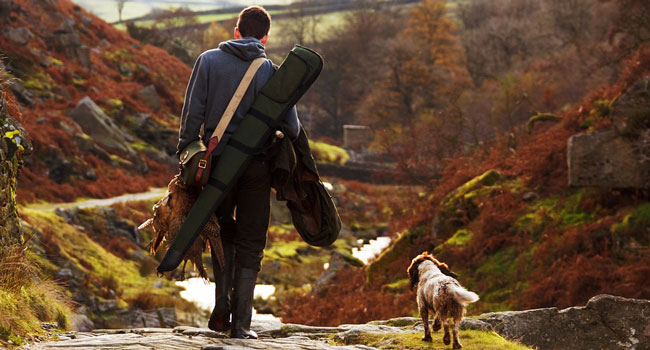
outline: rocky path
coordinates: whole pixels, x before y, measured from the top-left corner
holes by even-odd
[[[423,330],[421,320],[412,316],[357,325],[343,325],[336,327],[314,327],[281,323],[276,320],[254,320],[252,327],[260,336],[260,340],[240,340],[226,338],[225,334],[205,329],[181,326],[173,329],[159,328],[145,328],[122,330],[100,330],[63,334],[60,340],[25,346],[21,349],[47,350],[70,349],[109,350],[139,350],[150,349],[173,350],[180,349],[213,350],[232,350],[255,349],[300,350],[312,349],[319,350],[348,349],[352,350],[387,349],[430,349],[449,348],[442,345],[441,332],[434,333],[433,344],[420,341]],[[467,350],[486,349],[530,350],[529,347],[541,350],[560,350],[564,349],[581,350],[650,350],[650,300],[629,299],[607,295],[593,297],[585,306],[574,307],[561,310],[553,308],[483,314],[477,318],[466,318],[461,325],[460,339]],[[504,339],[521,343],[512,343]]]
[[[60,335],[60,340],[27,346],[21,349],[44,350],[85,349],[96,350],[140,350],[149,349],[172,350],[180,349],[223,350],[259,349],[298,350],[308,349],[323,350],[345,349],[356,350],[377,349],[366,345],[356,344],[353,340],[363,333],[373,333],[396,334],[422,332],[422,327],[412,327],[416,319],[407,318],[405,323],[396,318],[395,325],[381,324],[347,325],[336,327],[315,327],[285,324],[275,321],[254,321],[252,328],[258,332],[260,339],[252,340],[228,339],[225,334],[206,329],[181,326],[173,329],[165,328],[145,328],[122,330],[95,330],[91,332],[77,332]],[[349,345],[332,345],[334,338],[340,343]],[[407,324],[412,326],[406,328],[395,326]]]

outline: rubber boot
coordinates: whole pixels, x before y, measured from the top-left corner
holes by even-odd
[[[230,244],[223,244],[223,248],[225,261],[225,265],[223,271],[220,269],[214,253],[212,255],[212,260],[215,284],[215,306],[213,310],[207,327],[212,330],[221,332],[226,331],[231,328],[230,318],[231,314],[231,301],[234,264],[234,246]]]
[[[252,312],[254,292],[258,271],[254,269],[237,267],[235,270],[233,298],[233,307],[232,312],[233,318],[230,336],[231,338],[250,339],[257,339],[257,334],[250,329],[252,317]]]

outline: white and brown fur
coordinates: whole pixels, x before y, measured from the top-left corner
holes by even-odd
[[[437,331],[444,325],[444,334],[443,341],[445,345],[449,345],[451,341],[449,329],[453,328],[453,349],[462,349],[458,335],[460,324],[464,314],[466,305],[478,301],[479,297],[476,293],[469,291],[460,285],[456,279],[457,275],[449,270],[448,264],[442,263],[426,252],[413,259],[407,271],[410,278],[412,290],[417,284],[417,301],[420,315],[423,321],[424,329],[423,341],[432,341],[428,318],[430,310],[432,312],[434,321],[433,330]]]

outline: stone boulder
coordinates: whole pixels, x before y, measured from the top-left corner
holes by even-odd
[[[490,313],[481,315],[479,320],[490,324],[496,332],[508,339],[517,341],[540,350],[561,350],[565,349],[582,350],[631,350],[650,349],[650,301],[625,298],[607,295],[601,295],[591,298],[585,307],[573,307],[562,310],[555,308],[550,308],[521,311]]]
[[[83,314],[72,314],[70,317],[71,330],[85,332],[92,331],[95,327],[93,322],[87,315]]]
[[[14,94],[18,102],[28,107],[34,107],[35,102],[34,101],[34,95],[23,86],[23,85],[16,81],[12,83],[9,87]]]
[[[139,90],[136,94],[137,98],[143,102],[154,111],[158,111],[161,107],[161,103],[160,98],[156,90],[155,86],[149,85]]]
[[[9,28],[5,33],[7,38],[15,43],[20,45],[24,45],[28,43],[34,36],[32,32],[28,28],[24,27],[20,27],[16,28]]]
[[[68,159],[66,157],[60,148],[51,146],[42,151],[42,158],[47,168],[47,174],[49,178],[59,184],[70,182],[73,177],[79,174],[73,163]]]
[[[90,58],[90,48],[83,43],[79,34],[71,28],[73,26],[64,26],[64,28],[54,31],[53,36],[51,39],[54,46],[55,50],[64,54],[68,59],[75,60],[84,67],[88,69],[92,68],[92,64]]]
[[[568,156],[569,185],[579,187],[620,188],[647,188],[650,184],[647,179],[650,174],[650,163],[642,161],[632,142],[614,130],[607,130],[575,135],[569,139],[567,148]]]
[[[131,158],[135,158],[135,152],[127,143],[124,133],[89,97],[85,97],[77,103],[76,107],[68,115],[81,127],[83,131],[91,137],[96,143],[110,151],[116,152],[121,155],[127,156]]]
[[[169,155],[175,155],[178,138],[178,131],[170,129],[157,122],[157,121],[148,114],[141,113],[136,115],[132,118],[133,122],[132,129],[139,138],[153,146],[157,149]]]

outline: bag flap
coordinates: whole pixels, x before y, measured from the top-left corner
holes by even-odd
[[[321,182],[312,182],[307,185],[309,194],[306,202],[299,203],[288,201],[286,206],[289,208],[294,226],[305,242],[313,246],[325,247],[333,244],[338,237],[341,229],[341,220],[333,200]]]
[[[198,153],[206,151],[207,149],[203,142],[200,140],[196,140],[188,145],[181,153],[180,158],[180,162],[182,166],[184,166],[191,161],[192,158]]]

